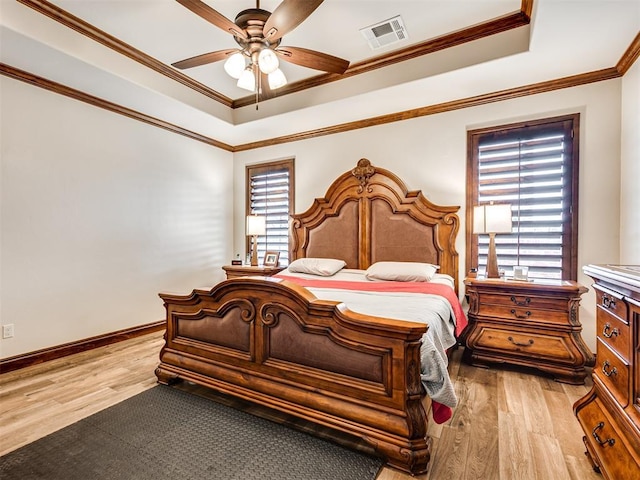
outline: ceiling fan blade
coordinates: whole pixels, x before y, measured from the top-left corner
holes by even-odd
[[[324,0],[283,0],[266,21],[263,30],[264,37],[272,44],[287,33],[293,30],[309,16]]]
[[[280,47],[274,51],[278,56],[291,63],[302,66],[318,70],[334,73],[342,74],[348,69],[350,61],[345,60],[331,55],[316,51],[298,47]]]
[[[183,60],[171,64],[173,67],[181,69],[186,69],[215,62],[226,59],[230,55],[234,53],[240,51],[237,49],[229,49],[225,50],[216,51],[196,56]]]
[[[247,34],[234,23],[218,12],[206,4],[199,0],[175,0],[177,1],[197,15],[225,31],[243,39],[248,39]]]

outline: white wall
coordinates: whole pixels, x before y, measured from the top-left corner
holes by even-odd
[[[640,61],[636,61],[632,67],[624,76],[622,82],[622,121],[621,144],[621,183],[620,192],[621,214],[621,243],[620,264],[640,265],[640,190],[639,186],[640,170]]]
[[[399,175],[411,189],[420,189],[436,204],[460,205],[461,227],[457,245],[461,260],[461,279],[464,275],[464,215],[467,129],[576,112],[581,112],[579,266],[591,263],[637,263],[638,193],[633,183],[638,171],[638,73],[637,65],[623,78],[340,134],[238,153],[234,156],[196,141],[0,76],[0,93],[2,97],[0,194],[0,321],[15,324],[15,338],[0,341],[0,358],[4,358],[162,319],[164,314],[158,291],[186,291],[222,280],[220,266],[244,249],[244,176],[246,164],[296,157],[296,213],[308,209],[314,197],[323,196],[331,181],[365,157]],[[586,343],[595,350],[595,299],[592,291],[583,297],[581,315]],[[588,286],[592,282],[579,271],[579,281]]]
[[[1,136],[1,160],[0,315],[2,324],[15,324],[15,337],[0,342],[0,357],[4,358],[164,319],[165,313],[158,291],[190,292],[193,287],[212,285],[223,278],[221,267],[231,255],[232,195],[232,154],[173,133],[4,77],[0,77],[2,103]]]
[[[457,248],[460,255],[460,278],[464,278],[465,234],[466,133],[468,129],[577,112],[581,114],[579,237],[578,263],[580,268],[578,280],[588,287],[591,283],[590,279],[582,274],[581,266],[591,263],[615,263],[619,260],[620,230],[619,186],[620,170],[620,109],[621,80],[617,79],[455,111],[334,135],[269,147],[235,154],[235,248],[239,253],[245,249],[241,217],[244,211],[244,169],[246,164],[295,156],[296,184],[295,212],[306,210],[315,197],[323,196],[330,183],[340,174],[354,167],[359,158],[369,158],[374,165],[389,169],[405,181],[410,189],[420,189],[434,203],[460,206],[461,230],[457,239]],[[583,297],[580,315],[586,343],[595,351],[595,297],[591,289]]]

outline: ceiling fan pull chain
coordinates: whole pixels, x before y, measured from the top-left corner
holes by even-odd
[[[256,90],[255,94],[256,98],[256,111],[260,110],[259,109],[259,96],[261,89],[261,78],[262,76],[260,74],[259,69],[255,69],[256,86]]]

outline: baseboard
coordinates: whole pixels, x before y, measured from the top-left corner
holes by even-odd
[[[0,374],[6,373],[55,359],[105,346],[147,334],[165,329],[166,325],[166,319],[148,324],[142,325],[76,341],[2,359],[0,359]]]

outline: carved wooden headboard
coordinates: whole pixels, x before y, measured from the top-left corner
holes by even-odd
[[[336,258],[345,259],[348,268],[365,269],[377,261],[406,261],[425,262],[440,265],[440,273],[452,275],[458,291],[458,254],[455,248],[455,240],[459,227],[458,206],[439,206],[432,203],[419,191],[409,191],[404,183],[394,174],[384,169],[372,166],[369,160],[361,159],[353,170],[346,172],[336,179],[329,188],[324,198],[317,198],[306,212],[293,215],[290,230],[291,260],[307,257]]]

